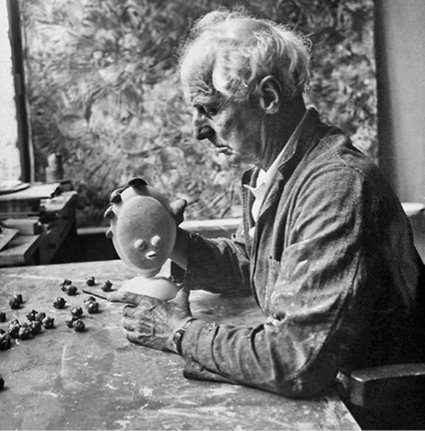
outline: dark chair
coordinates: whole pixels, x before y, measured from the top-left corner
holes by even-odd
[[[338,378],[343,389],[341,395],[347,406],[360,425],[362,429],[425,429],[425,363],[411,364],[390,365],[356,370],[348,374],[339,373]]]

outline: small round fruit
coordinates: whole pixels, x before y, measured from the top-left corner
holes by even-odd
[[[58,309],[61,309],[65,307],[66,303],[65,299],[61,297],[57,297],[53,303],[53,306]]]
[[[90,314],[94,314],[99,312],[99,306],[98,302],[94,301],[89,301],[85,304],[86,306],[87,312]]]
[[[36,316],[38,312],[37,311],[33,309],[33,310],[26,315],[27,319],[31,322],[35,320],[36,320]]]
[[[96,302],[96,298],[93,296],[88,296],[84,301],[84,303],[92,302]]]
[[[108,292],[112,290],[112,288],[111,290],[113,284],[112,283],[110,280],[106,280],[108,281],[105,281],[101,287],[101,288],[104,292]]]
[[[73,327],[76,332],[81,332],[85,330],[85,325],[83,321],[78,319],[79,320],[74,321],[73,323]]]
[[[13,309],[19,309],[21,304],[21,303],[17,298],[13,297],[9,302],[9,304],[12,310]]]
[[[29,328],[30,327],[25,326],[21,326],[18,333],[18,337],[23,340],[29,339],[31,336],[31,332]]]
[[[63,287],[64,286],[68,286],[72,284],[72,281],[68,279],[64,279],[61,283],[60,285]]]
[[[6,350],[10,348],[11,344],[11,339],[9,335],[7,333],[3,332],[4,333],[0,334],[0,350]]]
[[[76,294],[78,290],[76,286],[71,284],[72,285],[70,285],[66,287],[66,291],[65,291],[68,295],[72,296],[76,295]]]
[[[30,321],[29,328],[32,335],[36,335],[41,332],[42,326],[41,322],[37,320],[35,320],[31,322]]]
[[[46,316],[46,313],[42,312],[36,312],[35,316],[35,320],[40,321],[42,324],[42,322]]]
[[[21,327],[21,325],[17,324],[11,324],[13,325],[9,325],[8,330],[8,334],[10,337],[15,339],[18,338],[19,334],[19,331]]]
[[[78,318],[80,318],[83,314],[83,309],[79,306],[74,306],[70,311],[72,315]]]
[[[50,329],[54,327],[54,318],[47,316],[42,320],[42,322],[43,326],[47,329]]]
[[[18,293],[15,293],[13,297],[14,298],[21,304],[23,303],[23,299],[22,294]]]
[[[87,286],[94,286],[96,284],[95,281],[95,277],[92,276],[88,278],[86,282]]]
[[[73,324],[77,319],[78,321],[78,318],[74,316],[73,315],[70,319],[65,321],[66,325],[70,328],[74,327],[73,326]]]

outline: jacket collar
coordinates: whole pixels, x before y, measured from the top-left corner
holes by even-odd
[[[318,129],[323,128],[324,125],[320,122],[318,112],[313,108],[308,108],[304,115],[281,152],[278,156],[278,166],[277,170],[283,175],[283,172],[288,165],[292,165],[292,161],[296,164],[299,159],[314,146],[317,141],[317,137]],[[256,167],[253,167],[244,172],[242,179],[242,183],[250,186],[255,187],[256,182],[260,169]]]

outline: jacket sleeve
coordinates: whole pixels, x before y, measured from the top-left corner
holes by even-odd
[[[252,293],[250,287],[250,263],[245,248],[244,242],[241,233],[241,227],[232,238],[207,239],[197,234],[190,234],[188,253],[189,259],[184,281],[184,285],[192,290],[201,289],[215,293],[222,293],[240,295],[249,295]]]
[[[269,262],[269,282],[264,288],[267,297],[263,300],[264,323],[256,326],[234,326],[196,320],[188,329],[183,340],[183,354],[192,372],[196,363],[201,376],[210,373],[220,375],[226,380],[275,392],[291,397],[316,396],[333,383],[338,370],[350,354],[355,351],[376,317],[390,315],[387,296],[384,291],[386,279],[385,254],[382,250],[386,241],[385,234],[377,228],[377,224],[384,224],[389,236],[405,230],[404,222],[400,213],[387,206],[389,213],[379,219],[379,199],[370,185],[366,185],[362,176],[350,169],[330,169],[320,173],[320,179],[312,177],[300,188],[288,232],[289,244],[283,248],[280,261]],[[219,262],[211,275],[218,274],[223,286],[227,277],[232,278],[232,271],[239,267],[233,263],[222,272]],[[230,255],[238,250],[229,248],[229,260],[234,262]],[[377,337],[376,351],[382,348]],[[362,352],[367,362],[369,351]],[[271,259],[262,255],[261,259]]]

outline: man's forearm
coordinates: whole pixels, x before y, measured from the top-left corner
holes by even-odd
[[[179,229],[178,236],[178,241],[172,256],[173,261],[185,270],[184,286],[192,290],[201,289],[215,293],[232,292],[234,295],[237,291],[243,296],[251,294],[249,278],[249,261],[241,249],[230,238],[206,238],[198,234],[185,231]]]
[[[189,242],[189,232],[186,231],[178,227],[177,231],[176,242],[173,251],[170,256],[171,260],[186,271],[188,262],[188,255],[187,251]]]

